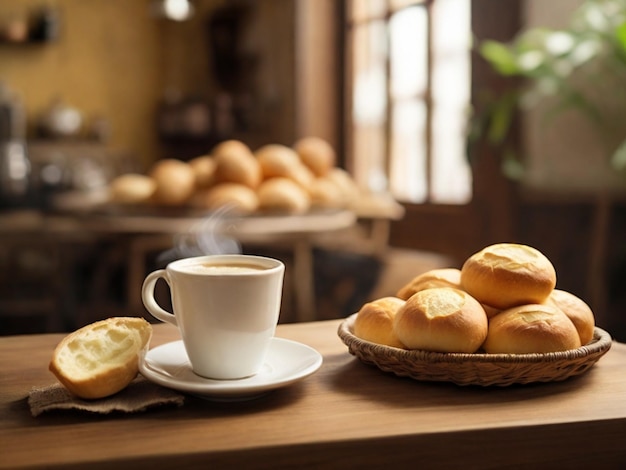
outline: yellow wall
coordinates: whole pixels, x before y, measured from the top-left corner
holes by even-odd
[[[231,4],[230,0],[195,0],[196,14],[190,21],[179,23],[156,18],[151,13],[152,0],[47,0],[59,10],[61,25],[59,40],[48,44],[14,45],[0,44],[0,79],[21,94],[25,103],[31,125],[57,96],[82,111],[88,121],[97,116],[104,116],[110,121],[112,129],[110,145],[113,149],[133,153],[144,168],[163,155],[156,129],[156,113],[159,102],[167,91],[173,90],[211,100],[215,95],[216,85],[211,73],[210,51],[207,45],[206,24],[210,13],[219,7]],[[296,98],[295,73],[298,63],[295,53],[294,16],[297,3],[292,0],[255,0],[249,3],[251,7],[251,21],[243,38],[243,48],[258,59],[254,81],[254,91],[256,128],[235,136],[255,147],[269,143],[290,144],[307,129],[298,129],[296,119],[303,119],[303,111],[296,115]],[[25,15],[29,10],[43,4],[42,0],[0,1],[0,23],[14,15]]]
[[[110,145],[131,152],[144,162],[152,159],[157,145],[153,123],[155,102],[161,96],[163,85],[162,24],[149,15],[149,0],[62,0],[55,3],[59,8],[61,30],[59,39],[53,43],[12,46],[0,44],[0,79],[20,93],[25,104],[31,126],[56,96],[81,110],[88,122],[96,116],[104,116],[110,121],[112,130]],[[20,0],[0,3],[0,21],[12,15],[26,15],[29,9],[41,4],[40,0]]]

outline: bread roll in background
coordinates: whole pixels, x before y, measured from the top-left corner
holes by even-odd
[[[461,289],[460,285],[461,281],[461,271],[456,268],[438,268],[427,271],[416,276],[399,290],[396,295],[400,298],[406,300],[419,291],[430,288],[441,287],[451,287]]]
[[[395,297],[384,297],[364,304],[357,314],[354,324],[354,335],[362,339],[378,344],[405,349],[405,347],[398,338],[394,331],[393,326],[394,318],[398,309],[404,305],[404,301]]]
[[[257,191],[259,202],[259,209],[271,212],[281,212],[289,214],[301,214],[307,212],[310,207],[310,198],[307,192],[290,178],[278,177],[266,180],[262,182]]]
[[[148,346],[152,333],[152,327],[145,319],[136,317],[115,317],[90,324],[77,330],[63,338],[53,352],[49,369],[72,394],[85,399],[95,399],[107,397],[121,391],[138,375],[138,354]]]
[[[156,189],[156,182],[149,176],[140,174],[128,173],[117,177],[112,180],[109,186],[109,200],[114,203],[125,204],[142,204],[148,202],[152,197]]]
[[[242,184],[234,183],[220,183],[212,187],[197,191],[192,198],[191,203],[193,207],[214,211],[222,209],[228,212],[240,215],[244,215],[252,213],[257,210],[259,203],[259,199],[256,192],[251,188]]]
[[[209,155],[204,155],[193,158],[189,162],[189,164],[192,168],[196,177],[196,187],[200,189],[210,187],[215,183],[216,163],[214,159]]]
[[[439,352],[474,353],[480,348],[487,336],[488,322],[486,314],[480,303],[464,291],[449,287],[440,287],[420,291],[411,296],[397,312],[394,321],[394,330],[398,338],[407,348]]]
[[[579,348],[581,344],[579,334],[571,320],[559,309],[551,305],[539,304],[531,304],[511,308],[502,312],[490,319],[488,334],[483,346],[484,350],[488,353],[502,353],[519,354],[556,352]]]
[[[301,165],[298,155],[294,150],[286,146],[278,144],[269,144],[261,147],[254,152],[254,154],[260,164],[263,176],[265,179],[273,177],[290,177],[295,167]]]
[[[156,204],[170,206],[179,206],[185,204],[195,191],[196,180],[196,176],[194,171],[188,163],[174,159],[164,159],[156,162],[152,167],[148,175],[155,181],[155,190],[153,194],[153,199]]]
[[[299,139],[293,146],[303,164],[307,166],[318,177],[327,175],[335,165],[336,161],[336,156],[334,148],[325,140],[320,138],[311,136]]]
[[[527,245],[508,243],[502,243],[489,246],[471,256],[466,260],[461,269],[461,285],[466,291],[480,302],[488,305],[497,309],[506,309],[514,306],[535,303],[541,303],[546,300],[556,285],[556,272],[550,260],[538,250]]]
[[[211,154],[215,160],[216,166],[215,172],[216,182],[228,182],[242,184],[256,190],[262,179],[262,172],[258,161],[250,149],[244,143],[234,140],[230,140],[221,143],[214,147]]]
[[[595,318],[592,309],[581,299],[572,293],[555,288],[548,298],[545,303],[556,307],[565,313],[575,326],[579,334],[582,345],[588,344],[593,338],[595,326]]]
[[[325,177],[336,183],[342,194],[346,206],[350,206],[355,203],[360,193],[359,189],[351,175],[343,168],[333,167]]]
[[[345,207],[346,201],[340,188],[334,181],[327,177],[318,177],[313,180],[310,186],[309,193],[311,197],[312,206],[323,208],[340,208]]]

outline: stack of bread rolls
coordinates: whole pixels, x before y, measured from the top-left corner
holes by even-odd
[[[236,140],[227,140],[216,145],[209,154],[196,157],[187,162],[174,159],[165,159],[157,161],[146,174],[124,174],[114,179],[109,187],[110,202],[118,204],[140,204],[175,207],[188,207],[211,210],[226,208],[243,215],[258,212],[269,212],[289,214],[302,214],[313,208],[348,208],[356,199],[358,191],[352,178],[344,169],[337,167],[335,150],[327,141],[316,137],[306,137],[299,140],[291,147],[278,144],[267,144],[253,151],[243,142]]]
[[[582,299],[567,291],[556,289],[556,272],[550,260],[538,250],[525,244],[499,243],[487,247],[469,257],[460,268],[436,269],[420,274],[399,289],[395,297],[385,297],[365,304],[356,315],[353,331],[356,336],[374,343],[406,349],[415,349],[438,352],[506,354],[548,353],[575,349],[590,342],[594,336],[595,321],[593,311]]]

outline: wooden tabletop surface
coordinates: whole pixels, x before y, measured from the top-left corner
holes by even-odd
[[[429,383],[400,378],[366,365],[350,355],[336,333],[340,320],[319,322],[279,325],[277,336],[308,344],[322,353],[325,362],[316,373],[302,381],[248,402],[220,403],[187,396],[182,407],[160,407],[141,413],[98,416],[84,412],[52,412],[32,417],[26,400],[30,390],[56,382],[47,367],[53,349],[62,334],[0,337],[0,468],[269,468],[391,468],[390,464],[417,468],[626,468],[626,345],[614,343],[610,351],[586,374],[561,382],[497,388],[461,387],[447,383]],[[179,339],[178,331],[170,325],[155,325],[151,347]]]

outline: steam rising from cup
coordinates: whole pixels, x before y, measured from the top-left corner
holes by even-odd
[[[225,205],[214,211],[206,218],[201,220],[187,233],[175,235],[173,241],[173,247],[161,253],[157,258],[157,262],[164,265],[174,260],[196,256],[211,255],[234,254],[242,254],[242,249],[240,243],[234,238],[226,234],[226,222],[230,220],[229,213],[235,212],[233,207]]]

